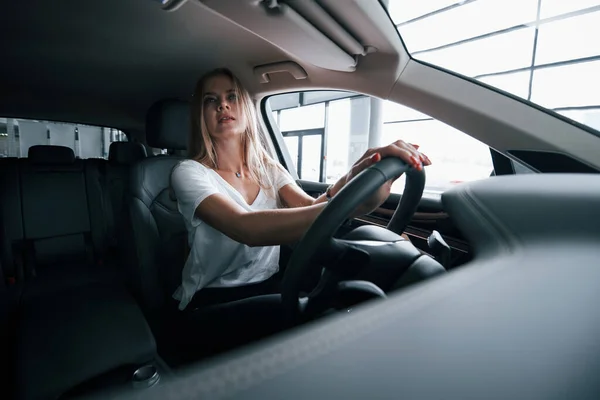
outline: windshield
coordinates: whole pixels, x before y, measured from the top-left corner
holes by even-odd
[[[415,59],[427,62],[481,81],[552,110],[600,131],[600,0],[429,0],[425,1],[409,0],[388,0],[388,10],[408,50]]]

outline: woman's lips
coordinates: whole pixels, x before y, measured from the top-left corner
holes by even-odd
[[[219,118],[218,123],[221,124],[231,123],[232,122],[236,119],[230,116],[224,116]]]

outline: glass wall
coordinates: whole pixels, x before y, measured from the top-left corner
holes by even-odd
[[[29,147],[36,145],[56,145],[70,147],[74,152],[76,157],[83,159],[90,158],[108,158],[110,143],[120,141],[127,141],[126,135],[121,131],[116,129],[78,124],[33,120],[10,118],[0,118],[0,157],[27,157]]]
[[[268,101],[283,137],[285,146],[292,160],[294,169],[300,179],[311,181],[333,183],[343,176],[369,147],[391,143],[399,139],[415,144],[434,162],[427,168],[426,191],[439,193],[456,184],[489,177],[493,170],[490,150],[486,145],[459,131],[418,111],[387,101],[381,103],[383,107],[383,128],[376,144],[370,136],[371,98],[353,93],[334,91],[312,91],[271,96]],[[401,193],[404,187],[403,176],[391,187],[394,192]]]
[[[389,0],[389,12],[408,50],[414,58],[469,76],[564,115],[600,131],[600,39],[600,0],[431,0],[419,2],[412,0]]]

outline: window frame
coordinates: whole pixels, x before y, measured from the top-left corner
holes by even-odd
[[[289,91],[272,94],[265,96],[260,100],[259,107],[267,132],[275,150],[278,160],[292,176],[297,181],[309,182],[312,184],[326,187],[330,184],[326,182],[317,182],[300,179],[294,167],[293,161],[285,144],[283,132],[279,128],[278,121],[273,117],[274,112],[271,108],[268,100],[272,97],[280,95],[299,93],[328,91],[333,92],[344,92],[351,95],[346,98],[369,97],[369,95],[351,92],[346,90],[315,89],[300,91]],[[496,171],[502,171],[501,174],[516,174],[510,158],[505,155],[498,152],[483,142],[489,149],[493,168],[491,175],[500,174]],[[424,196],[437,201],[441,199],[441,193],[424,191]],[[302,104],[301,103],[294,107],[288,107],[281,110],[311,105],[316,103]],[[324,129],[325,132],[322,144],[326,142],[327,129]],[[396,193],[392,193],[392,197],[401,196],[401,194]],[[463,134],[469,136],[466,132],[459,131]],[[335,98],[330,101],[338,100],[341,98]],[[325,167],[321,170],[325,173]],[[430,120],[437,120],[431,117]],[[324,152],[326,152],[326,143]],[[509,163],[510,167],[505,163]]]

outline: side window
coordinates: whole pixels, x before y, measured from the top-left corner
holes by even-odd
[[[489,147],[473,138],[443,123],[412,109],[387,101],[373,101],[367,96],[335,91],[315,91],[272,96],[268,100],[288,152],[294,162],[294,168],[302,180],[332,183],[339,179],[368,148],[388,144],[399,139],[419,145],[421,151],[429,156],[433,164],[426,169],[427,177],[426,191],[441,192],[459,183],[490,177],[493,171],[493,165]],[[374,125],[371,120],[374,107],[379,107],[384,120]],[[402,193],[405,179],[400,178],[393,187],[393,192]]]
[[[127,141],[127,137],[124,132],[111,128],[69,123],[11,118],[0,118],[0,157],[27,157],[29,147],[36,145],[57,145],[69,147],[74,151],[76,157],[83,159],[90,158],[108,158],[110,143],[120,141]]]

